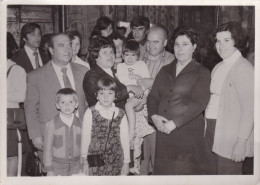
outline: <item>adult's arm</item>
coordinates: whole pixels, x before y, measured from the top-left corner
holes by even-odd
[[[43,161],[44,167],[47,173],[48,172],[53,171],[52,158],[52,152],[54,137],[54,125],[53,120],[47,123],[46,122],[46,126],[44,134],[44,144],[43,157]]]
[[[27,74],[27,88],[25,102],[24,104],[25,112],[27,127],[30,140],[31,139],[42,137],[42,133],[41,133],[39,117],[40,92],[38,85],[37,80],[38,79],[33,70],[32,72]]]

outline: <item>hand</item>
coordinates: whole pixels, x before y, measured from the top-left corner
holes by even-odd
[[[47,171],[47,176],[55,176],[55,175],[54,171],[49,171],[48,173]]]
[[[121,170],[121,176],[125,176],[129,174],[129,163],[124,163]]]
[[[145,87],[145,89],[148,89],[152,87],[153,83],[154,80],[151,78],[142,78],[138,80],[137,79],[137,84],[140,86]]]
[[[240,162],[244,161],[246,153],[246,144],[247,140],[245,139],[238,138],[233,148],[232,157],[231,155],[231,160],[236,162]]]
[[[140,104],[134,108],[135,112],[139,112],[139,111],[143,110],[144,106],[143,104]]]
[[[129,92],[130,92],[134,93],[134,97],[138,98],[142,98],[142,97],[144,93],[141,87],[136,85],[129,85],[127,86],[129,90]]]
[[[34,146],[34,147],[41,151],[43,151],[43,142],[42,137],[37,137],[33,139],[32,138],[32,142]]]
[[[142,78],[140,75],[134,74],[130,74],[127,76],[131,79],[138,80]]]
[[[154,124],[158,130],[164,133],[168,133],[169,132],[167,128],[165,127],[165,123],[169,121],[165,118],[159,115],[154,115],[150,118],[152,118]]]
[[[169,131],[165,134],[170,134],[176,127],[175,123],[171,120],[170,120],[164,124],[165,128]]]

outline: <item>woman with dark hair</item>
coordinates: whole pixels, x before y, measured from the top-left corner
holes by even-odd
[[[117,68],[117,64],[121,63],[123,59],[122,60],[122,55],[123,45],[126,39],[125,37],[121,35],[117,32],[114,32],[112,36],[113,41],[116,49],[115,60],[114,68],[116,69]]]
[[[211,76],[211,83],[210,88],[211,94],[209,103],[205,112],[205,116],[207,121],[206,138],[209,148],[211,159],[210,164],[213,168],[211,169],[213,174],[220,174],[237,175],[242,174],[242,161],[244,161],[245,157],[253,157],[254,139],[253,129],[254,127],[254,70],[249,61],[242,56],[240,51],[242,48],[243,38],[240,36],[241,32],[241,28],[237,23],[229,22],[219,26],[214,34],[216,51],[223,60],[214,67]]]
[[[210,94],[209,88],[210,84],[210,72],[194,59],[194,54],[197,50],[199,39],[198,34],[192,29],[183,27],[179,27],[174,32],[170,40],[174,48],[175,60],[171,63],[163,67],[155,78],[150,94],[148,96],[148,116],[154,124],[157,129],[156,134],[156,143],[154,168],[153,175],[183,175],[206,174],[206,163],[204,155],[205,151],[204,134],[204,118],[202,114],[208,102]]]
[[[26,73],[24,69],[11,60],[12,57],[14,53],[17,49],[18,47],[13,36],[10,32],[7,32],[7,108],[10,109],[19,108],[19,103],[24,102],[26,89]],[[17,176],[18,162],[18,139],[17,132],[15,128],[8,127],[7,132],[7,176]],[[26,132],[21,130],[20,132],[23,136],[27,133],[24,133]],[[8,122],[10,121],[9,120],[13,121],[12,119],[13,117],[8,118],[8,114],[7,117]],[[25,151],[25,147],[23,147],[23,152]],[[13,125],[11,124],[13,123],[8,123],[8,125]]]
[[[112,20],[108,17],[107,16],[104,16],[100,17],[97,21],[93,31],[92,31],[90,39],[91,38],[94,36],[98,36],[107,37],[111,36],[111,35],[113,32],[114,28],[114,24]]]
[[[89,48],[88,47],[89,53],[88,60],[90,64],[90,70],[86,74],[83,81],[83,88],[89,107],[94,106],[97,102],[97,82],[103,77],[107,77],[113,79],[117,85],[115,105],[120,108],[125,109],[125,105],[126,101],[129,97],[128,93],[130,92],[134,93],[136,97],[140,98],[143,94],[142,88],[138,86],[134,85],[125,86],[116,77],[114,68],[113,68],[115,60],[115,48],[114,43],[107,38],[98,36],[94,36],[90,41]]]
[[[72,46],[72,57],[71,62],[74,62],[84,66],[88,68],[89,70],[90,68],[89,64],[81,59],[77,56],[80,50],[82,43],[82,35],[76,30],[72,30],[74,31],[69,31],[65,33],[69,36],[70,40],[71,38]]]

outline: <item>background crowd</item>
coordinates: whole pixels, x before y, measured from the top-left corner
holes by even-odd
[[[98,19],[89,39],[88,55],[86,59],[78,57],[82,41],[81,33],[69,27],[66,32],[42,35],[40,26],[36,23],[26,23],[21,30],[21,38],[19,50],[11,34],[7,32],[7,108],[24,110],[26,128],[8,127],[7,134],[7,176],[17,176],[18,167],[18,139],[16,128],[22,133],[23,152],[22,157],[22,175],[28,176],[28,154],[35,151],[41,160],[43,175],[51,176],[58,175],[66,176],[78,174],[93,175],[186,175],[253,174],[254,92],[254,67],[248,58],[249,39],[241,36],[241,29],[236,22],[228,22],[220,25],[212,35],[213,49],[221,60],[217,60],[214,69],[209,69],[202,64],[199,34],[191,28],[180,26],[169,34],[163,25],[156,24],[152,25],[149,19],[143,16],[135,16],[127,28],[119,28],[109,17],[103,16]],[[16,125],[11,121],[7,122],[11,125]]]

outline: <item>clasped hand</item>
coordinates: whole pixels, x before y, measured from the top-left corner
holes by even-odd
[[[172,120],[169,120],[163,117],[163,116],[158,115],[154,115],[151,117],[154,123],[154,124],[159,131],[164,133],[166,134],[170,134],[176,127],[176,126]]]

